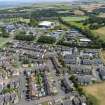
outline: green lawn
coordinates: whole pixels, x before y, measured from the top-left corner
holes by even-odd
[[[4,38],[0,37],[0,48],[4,46],[10,39],[8,38]]]
[[[87,16],[71,16],[67,17],[63,17],[61,18],[65,21],[80,21],[84,20],[88,18]]]
[[[44,102],[44,103],[41,104],[43,105],[48,105],[48,102]]]

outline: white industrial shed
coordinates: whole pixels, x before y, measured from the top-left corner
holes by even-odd
[[[91,42],[91,40],[87,38],[82,38],[81,37],[80,42]]]
[[[53,22],[47,21],[43,21],[39,23],[39,27],[46,28],[51,28],[51,29],[55,27],[55,23]]]

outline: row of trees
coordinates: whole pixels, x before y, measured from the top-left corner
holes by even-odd
[[[67,12],[59,12],[62,11],[66,11],[63,9],[39,9],[41,10],[34,11],[32,12],[31,17],[34,18],[40,19],[49,18],[57,18],[58,16],[62,16],[63,17],[73,15],[73,13]]]
[[[23,35],[19,34],[21,35],[16,35],[15,38],[17,40],[29,41],[33,41],[34,40],[34,36],[32,35]]]
[[[25,31],[21,31],[17,33],[15,37],[16,41],[17,40],[29,41],[33,41],[35,38],[32,34],[26,35],[26,32]]]
[[[39,43],[45,43],[52,44],[56,42],[56,38],[55,38],[51,36],[40,36],[38,40]]]
[[[38,20],[33,18],[31,18],[29,24],[29,25],[34,27],[38,25]]]
[[[9,37],[9,33],[7,32],[6,31],[4,28],[0,28],[0,37],[4,37],[5,38]]]
[[[101,17],[91,16],[82,23],[85,25],[89,25],[89,28],[92,29],[97,29],[101,27],[105,26],[105,18]]]

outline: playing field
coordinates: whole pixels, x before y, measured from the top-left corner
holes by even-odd
[[[93,96],[97,99],[97,103],[95,104],[100,105],[105,105],[105,82],[103,83],[101,83],[89,86],[83,87],[84,91],[88,94]]]
[[[68,21],[80,21],[84,20],[88,18],[87,16],[71,16],[67,17],[62,17],[63,20]]]

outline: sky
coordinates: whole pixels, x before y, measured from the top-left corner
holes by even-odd
[[[23,2],[21,1],[26,2],[46,2],[57,1],[61,1],[59,2],[64,1],[65,2],[76,1],[74,0],[0,0],[0,1],[4,1],[2,2],[7,1],[12,1],[16,2],[14,1],[19,2]]]

